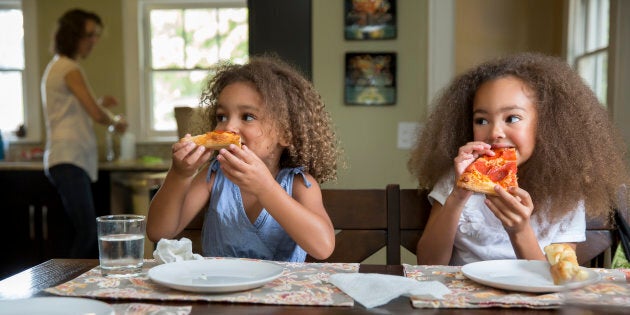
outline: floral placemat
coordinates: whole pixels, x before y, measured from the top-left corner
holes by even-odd
[[[139,303],[122,303],[120,304],[113,304],[111,305],[114,309],[116,315],[188,315],[191,311],[193,306],[171,306],[151,304]]]
[[[336,273],[357,273],[360,265],[356,263],[296,263],[265,261],[283,266],[284,270],[281,276],[259,288],[247,291],[217,294],[185,292],[169,288],[156,283],[148,278],[147,273],[150,268],[156,265],[155,260],[145,260],[142,276],[130,278],[121,278],[103,277],[98,266],[70,281],[44,290],[55,295],[85,297],[104,299],[152,300],[167,301],[171,300],[186,301],[204,301],[296,305],[354,306],[354,300],[327,281],[329,276]],[[222,259],[220,258],[206,258],[210,259]]]
[[[495,307],[550,308],[556,308],[562,305],[563,298],[560,292],[543,294],[524,293],[495,289],[475,282],[465,277],[461,272],[461,266],[450,266],[432,265],[428,266],[403,264],[406,277],[422,281],[431,280],[439,281],[445,284],[453,293],[446,295],[444,300],[425,300],[411,296],[412,306],[418,308],[474,308]],[[606,304],[630,307],[630,286],[626,281],[627,270],[607,269],[592,269],[601,274],[602,278],[600,282],[572,291],[573,296],[580,295],[580,301],[586,304],[590,302],[600,304]]]

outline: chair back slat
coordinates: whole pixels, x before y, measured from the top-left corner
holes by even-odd
[[[429,217],[431,209],[431,205],[427,199],[428,192],[423,190],[413,189],[400,189],[400,217],[401,239],[401,245],[408,250],[415,254],[417,243],[423,232]]]
[[[336,246],[331,256],[324,260],[316,260],[308,255],[307,262],[361,262],[377,252],[383,248],[387,248],[386,259],[387,264],[400,264],[400,255],[393,254],[398,242],[393,243],[395,240],[390,238],[388,219],[390,214],[388,204],[388,195],[386,189],[322,189],[322,196],[323,202],[335,229],[339,231],[336,235]],[[388,242],[392,242],[392,246],[387,246]]]

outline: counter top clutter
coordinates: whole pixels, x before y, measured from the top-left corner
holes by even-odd
[[[147,172],[158,171],[160,172],[169,170],[171,160],[165,160],[158,158],[144,157],[136,160],[128,161],[99,162],[99,170],[110,171],[142,171]],[[42,161],[0,161],[0,170],[43,170],[44,169]]]

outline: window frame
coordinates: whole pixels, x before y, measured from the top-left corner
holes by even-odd
[[[24,42],[24,68],[22,72],[23,113],[24,123],[27,131],[25,137],[18,137],[12,132],[16,130],[3,130],[3,140],[12,143],[36,143],[42,141],[42,127],[41,120],[42,110],[40,92],[40,84],[38,54],[38,46],[36,0],[0,0],[0,7],[7,8],[20,8],[23,16]]]
[[[577,71],[579,71],[578,65],[580,61],[589,58],[604,55],[607,60],[607,67],[604,71],[604,76],[606,80],[606,90],[602,104],[607,107],[611,104],[610,94],[611,84],[610,80],[611,64],[611,41],[613,40],[610,35],[612,26],[611,22],[611,8],[614,0],[609,0],[607,17],[608,29],[607,37],[608,41],[606,45],[594,48],[589,48],[590,44],[588,42],[594,40],[601,25],[598,25],[589,21],[597,12],[600,7],[593,2],[598,0],[569,0],[568,5],[567,40],[566,45],[566,61]],[[590,87],[597,93],[598,85]],[[587,82],[590,80],[584,78]]]
[[[150,52],[146,50],[150,48],[150,36],[144,32],[150,28],[148,14],[153,9],[207,8],[209,5],[213,7],[231,7],[238,6],[247,7],[247,0],[129,0],[123,2],[123,28],[131,30],[136,28],[137,32],[123,32],[123,43],[125,54],[125,78],[126,82],[125,95],[127,104],[134,104],[127,108],[127,117],[130,124],[130,131],[136,134],[138,143],[172,142],[177,139],[177,130],[169,131],[152,131],[150,125],[151,85]]]

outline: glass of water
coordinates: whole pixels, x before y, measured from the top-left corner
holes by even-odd
[[[122,277],[133,277],[141,274],[143,265],[146,222],[145,216],[137,215],[124,214],[122,215],[113,215],[101,216],[97,218],[97,228],[100,266],[101,270],[103,276]]]

